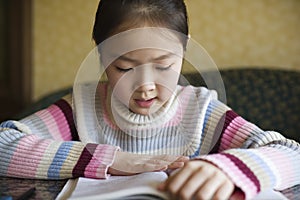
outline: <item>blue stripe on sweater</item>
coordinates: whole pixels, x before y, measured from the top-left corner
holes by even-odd
[[[74,143],[75,142],[65,142],[61,144],[61,145],[57,151],[55,156],[50,166],[49,167],[48,172],[47,174],[49,179],[55,179],[60,178],[60,171],[62,167],[62,166],[67,158],[69,154],[71,148],[73,147]]]
[[[1,129],[2,128],[5,128],[18,129],[16,125],[15,126],[14,121],[10,120],[8,121],[6,121],[0,124]]]
[[[207,125],[207,123],[212,112],[212,102],[210,102],[208,106],[205,114],[203,127],[202,131],[202,135],[203,134]],[[201,142],[200,142],[198,147],[194,154],[188,157],[193,158],[200,155],[200,148],[203,142],[204,138],[205,137],[201,137]]]
[[[248,151],[247,152],[248,156],[252,158],[251,164],[253,161],[253,163],[256,162],[256,166],[261,166],[259,167],[263,168],[264,173],[266,173],[266,176],[264,176],[264,179],[269,179],[268,182],[270,183],[269,187],[271,188],[275,186],[276,181],[275,177],[276,177],[271,169],[270,171],[270,166],[262,159],[263,158],[259,156],[254,152],[258,150],[250,150]]]
[[[10,164],[11,158],[12,160],[13,155],[17,148],[19,141],[24,135],[24,134],[16,130],[12,129],[8,130],[2,131],[0,131],[0,155],[0,176],[6,176],[7,170]],[[9,123],[6,123],[5,127],[10,124],[10,127],[14,127]],[[5,123],[2,123],[1,126],[2,128],[2,125]]]

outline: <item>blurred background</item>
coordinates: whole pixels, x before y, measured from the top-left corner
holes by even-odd
[[[10,118],[31,103],[56,90],[72,86],[77,71],[81,63],[94,46],[91,36],[95,13],[99,0],[0,0],[0,120]],[[228,69],[242,67],[280,68],[286,70],[300,70],[300,0],[186,0],[188,9],[191,37],[203,46],[209,53],[220,69]]]

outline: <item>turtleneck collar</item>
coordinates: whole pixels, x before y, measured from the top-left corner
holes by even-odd
[[[177,89],[170,98],[159,110],[154,113],[148,115],[144,115],[138,114],[133,112],[116,97],[112,93],[110,86],[107,86],[107,95],[106,108],[105,110],[110,113],[105,113],[109,118],[110,122],[116,125],[125,132],[129,133],[128,132],[146,129],[160,127],[171,119],[175,115],[177,108],[179,104],[176,97],[178,93]]]

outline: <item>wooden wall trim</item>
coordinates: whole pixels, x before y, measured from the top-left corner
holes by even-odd
[[[11,23],[10,31],[11,35],[10,36],[10,65],[12,70],[11,77],[11,85],[13,90],[13,94],[14,98],[19,98],[22,107],[30,103],[31,99],[31,85],[32,51],[32,4],[31,0],[22,1],[16,0],[10,0],[10,17]],[[18,78],[18,80],[15,79]]]
[[[28,105],[31,103],[32,99],[32,61],[33,57],[32,42],[32,29],[32,0],[25,0],[27,1],[23,1],[23,45],[22,53],[23,63],[23,89],[22,87],[23,95],[22,93],[23,98],[23,102],[24,106]]]
[[[32,0],[21,1],[17,0],[9,0],[7,6],[8,10],[7,11],[8,21],[7,26],[2,28],[7,29],[8,35],[6,39],[8,43],[7,50],[7,80],[5,83],[1,83],[0,89],[0,121],[10,118],[19,112],[28,105],[30,104],[32,97],[32,85],[31,81],[32,73]]]

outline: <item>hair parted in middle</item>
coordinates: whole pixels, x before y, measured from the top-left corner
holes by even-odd
[[[93,30],[93,38],[97,46],[98,45],[108,38],[118,33],[135,28],[150,27],[158,27],[167,28],[180,33],[186,36],[181,38],[180,39],[184,48],[186,47],[188,35],[188,20],[186,6],[183,0],[101,0],[99,3],[96,14]]]

